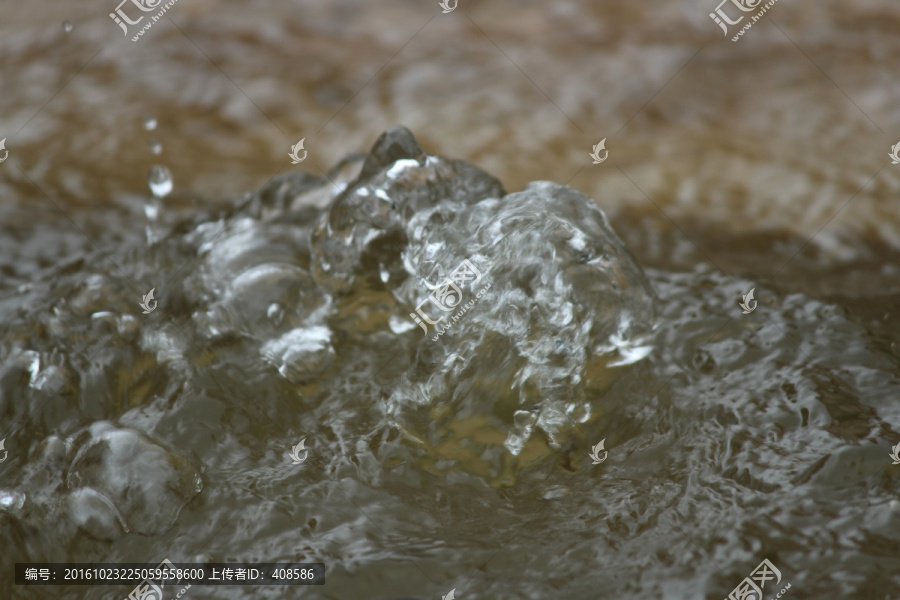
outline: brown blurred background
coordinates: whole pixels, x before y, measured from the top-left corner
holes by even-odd
[[[3,2],[0,30],[0,137],[6,136],[11,158],[0,167],[0,203],[25,205],[36,220],[62,218],[45,193],[76,222],[123,198],[147,196],[146,173],[152,164],[164,164],[174,173],[175,191],[167,203],[233,203],[280,172],[327,169],[350,151],[365,151],[385,128],[401,122],[412,129],[428,152],[470,161],[499,177],[510,192],[541,178],[566,183],[595,197],[644,265],[686,269],[702,261],[775,287],[838,300],[874,329],[892,328],[891,312],[900,286],[897,252],[900,247],[900,165],[892,165],[887,153],[900,139],[900,83],[894,66],[900,53],[900,5],[883,1],[780,0],[735,44],[710,18],[716,0],[629,3],[601,0],[568,0],[560,2],[460,0],[455,12],[442,14],[437,0],[336,1],[180,0],[136,43],[110,20],[116,1],[43,0],[38,4]],[[302,137],[310,158],[292,167],[287,151]],[[605,137],[610,159],[594,166],[587,153]],[[99,240],[111,234],[101,226],[82,226]],[[145,114],[158,119],[155,131],[142,127]],[[164,150],[156,157],[147,146],[155,138]]]

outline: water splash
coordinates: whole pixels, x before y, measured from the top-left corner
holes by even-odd
[[[170,171],[166,166],[160,165],[153,165],[148,173],[148,185],[154,197],[161,199],[165,198],[173,189],[173,179]]]
[[[870,597],[869,589],[894,589],[892,581],[863,582],[857,564],[882,564],[885,573],[898,573],[898,559],[882,550],[896,544],[897,483],[887,457],[899,424],[897,359],[890,346],[832,305],[698,268],[692,272],[641,271],[593,201],[564,186],[540,181],[509,195],[493,177],[465,163],[427,155],[405,129],[387,131],[369,155],[349,157],[323,178],[299,173],[276,178],[224,219],[192,214],[169,229],[164,242],[152,249],[122,241],[115,258],[123,270],[167,282],[167,324],[137,318],[136,295],[103,270],[104,258],[97,250],[36,279],[3,302],[11,309],[0,340],[0,404],[8,421],[27,424],[7,441],[18,452],[0,492],[0,524],[12,550],[0,556],[8,567],[18,556],[92,559],[133,552],[134,534],[179,537],[187,554],[232,553],[237,543],[282,557],[297,553],[297,532],[304,534],[303,556],[355,566],[353,578],[335,568],[330,580],[355,591],[365,584],[384,597],[396,592],[397,578],[384,582],[385,562],[406,560],[413,546],[462,577],[466,565],[491,563],[491,573],[472,579],[480,597],[589,597],[600,588],[634,598],[700,594],[722,598],[758,563],[763,550],[809,597]],[[302,437],[316,431],[316,469],[285,471],[284,453]],[[538,546],[542,557],[564,557],[562,576],[543,587],[541,577],[523,579],[521,565],[534,562]],[[765,299],[765,319],[736,317],[735,298],[755,285]],[[191,503],[200,480],[185,457],[196,458],[222,491]],[[213,531],[239,511],[253,511],[252,526],[220,538]],[[604,464],[591,466],[588,451],[604,439],[610,452]],[[449,282],[467,259],[481,276]],[[420,303],[438,327],[411,319]],[[354,501],[329,493],[337,479]],[[288,529],[280,503],[299,519]],[[19,542],[18,531],[34,532],[29,543]],[[396,548],[397,530],[411,542]]]
[[[601,209],[591,199],[567,187],[547,182],[533,182],[522,192],[506,195],[498,181],[469,165],[425,154],[408,130],[398,127],[384,133],[368,156],[358,179],[334,204],[313,234],[314,272],[319,284],[337,293],[372,285],[372,280],[357,281],[366,264],[378,264],[378,280],[393,294],[398,312],[418,311],[417,322],[437,321],[419,343],[417,358],[385,403],[385,415],[403,428],[419,419],[412,414],[440,404],[462,413],[483,412],[495,404],[518,406],[517,414],[495,421],[496,430],[506,436],[506,450],[517,455],[536,428],[543,432],[553,447],[560,448],[573,424],[587,420],[592,412],[589,393],[599,377],[588,374],[593,364],[625,365],[645,357],[652,348],[649,337],[655,321],[654,294],[642,271],[613,231]],[[515,389],[515,400],[504,393],[487,402],[484,394],[460,395],[457,391],[493,376],[495,389]],[[472,268],[470,289],[460,282],[445,286],[448,276],[466,261]],[[518,366],[498,370],[498,364],[483,358],[493,353]],[[434,301],[435,294],[443,290],[453,302]],[[419,438],[429,438],[425,431],[408,432]],[[446,432],[430,436],[436,445]]]

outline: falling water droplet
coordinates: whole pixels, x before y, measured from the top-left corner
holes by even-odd
[[[278,326],[281,322],[283,320],[285,311],[283,306],[279,302],[275,302],[270,304],[267,310],[267,315],[273,325]]]
[[[158,198],[163,198],[171,192],[173,188],[173,182],[171,173],[167,167],[160,165],[154,165],[150,170],[148,176],[148,183],[152,193]]]
[[[161,143],[157,140],[153,139],[148,142],[151,152],[155,155],[161,154],[163,148]]]
[[[67,33],[72,31],[73,27],[72,23],[67,20],[62,22],[63,31]]]
[[[155,221],[158,219],[159,211],[159,202],[148,202],[144,207],[145,215],[149,221]]]
[[[151,115],[146,115],[143,120],[144,128],[149,131],[154,130],[157,126],[157,121],[155,117]]]

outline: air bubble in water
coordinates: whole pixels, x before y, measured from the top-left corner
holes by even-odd
[[[159,209],[160,207],[158,202],[149,202],[144,206],[145,216],[151,221],[157,221],[159,214]]]
[[[171,192],[173,188],[173,182],[171,173],[167,167],[160,165],[154,165],[150,170],[148,176],[148,184],[154,196],[158,198],[163,198]]]
[[[155,117],[151,115],[146,115],[143,120],[144,128],[149,131],[154,130],[157,126],[157,121]]]
[[[69,32],[73,31],[73,26],[71,22],[66,20],[67,21],[63,21],[62,25],[64,32],[68,33]]]
[[[280,303],[276,302],[271,304],[270,304],[267,310],[267,316],[273,325],[278,326],[282,321],[284,317],[285,311],[284,307]]]
[[[155,155],[161,154],[163,148],[162,145],[159,141],[154,139],[149,141],[148,144],[152,153]]]

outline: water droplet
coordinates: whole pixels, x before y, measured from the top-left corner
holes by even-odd
[[[158,219],[159,209],[160,208],[158,202],[148,202],[144,207],[145,214],[149,221],[155,221]]]
[[[72,23],[67,20],[62,22],[63,31],[67,33],[72,31],[73,27]]]
[[[173,188],[173,182],[171,173],[167,167],[160,165],[154,165],[150,170],[148,176],[148,183],[152,193],[158,198],[163,198],[171,192]]]
[[[543,495],[543,498],[547,500],[559,499],[571,494],[572,492],[571,488],[563,486],[553,486],[546,491]]]
[[[0,510],[17,511],[23,507],[26,499],[25,495],[16,491],[0,490]]]
[[[143,120],[144,128],[149,131],[154,130],[157,126],[157,121],[155,117],[151,115],[146,115]]]
[[[389,328],[396,334],[401,334],[416,328],[416,324],[409,318],[402,318],[392,314],[389,319]]]
[[[150,149],[153,154],[157,155],[161,154],[163,148],[161,143],[157,140],[153,139],[148,142]]]
[[[284,307],[280,303],[276,302],[271,304],[270,304],[267,310],[267,315],[273,325],[278,326],[284,318]]]

